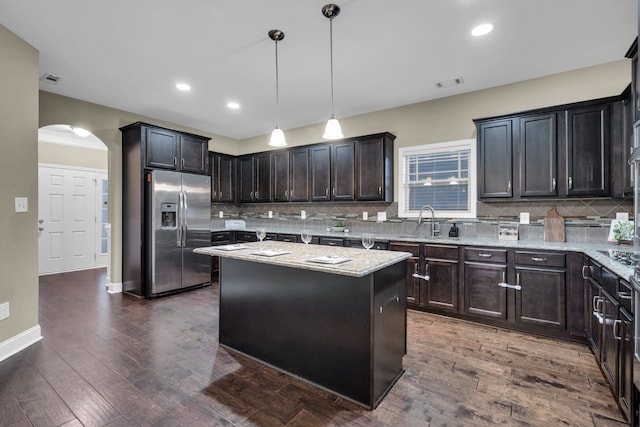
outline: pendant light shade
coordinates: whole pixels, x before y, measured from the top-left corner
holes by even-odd
[[[323,137],[325,139],[332,140],[344,138],[340,124],[334,115],[334,94],[333,71],[333,52],[332,29],[332,24],[333,18],[337,16],[340,12],[339,6],[332,4],[328,4],[322,7],[322,13],[330,22],[330,65],[331,87],[331,116],[326,125]]]
[[[285,36],[284,32],[275,29],[269,31],[268,35],[275,43],[275,54],[276,98],[276,104],[277,116],[276,125],[272,132],[271,137],[268,146],[281,147],[287,146],[286,140],[284,134],[279,125],[279,85],[278,62],[278,42],[282,40]]]

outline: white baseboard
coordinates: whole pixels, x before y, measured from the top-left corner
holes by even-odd
[[[0,362],[6,359],[28,347],[42,339],[40,326],[37,325],[19,334],[0,343]]]
[[[113,294],[122,293],[122,289],[123,289],[122,283],[106,283],[107,291],[109,294]]]

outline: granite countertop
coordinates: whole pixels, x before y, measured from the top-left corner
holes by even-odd
[[[408,252],[373,250],[354,248],[322,246],[318,245],[272,241],[256,242],[198,248],[193,251],[197,253],[295,268],[318,271],[356,277],[362,277],[407,259],[412,255]],[[320,257],[322,261],[330,262],[337,261],[341,258],[349,261],[333,264],[324,264],[308,260]],[[241,247],[237,250],[223,250],[230,246]],[[262,251],[265,255],[256,254]],[[282,254],[275,255],[279,252],[287,252]]]
[[[599,251],[616,250],[640,253],[640,249],[635,246],[622,246],[617,244],[604,242],[600,243],[554,242],[549,242],[534,240],[520,240],[516,241],[500,240],[495,237],[491,238],[463,237],[457,239],[445,237],[430,238],[422,236],[394,235],[385,234],[376,234],[376,241],[415,242],[433,244],[447,244],[465,246],[503,247],[508,248],[580,252],[590,257],[621,277],[627,279],[634,274],[634,269],[610,258]],[[361,240],[361,233],[351,233],[330,232],[319,230],[312,230],[313,236],[332,237]],[[256,230],[248,228],[238,231],[247,231],[252,232]],[[225,229],[211,231],[231,231]],[[352,250],[362,251],[362,249],[352,248]],[[266,232],[278,232],[272,230]]]

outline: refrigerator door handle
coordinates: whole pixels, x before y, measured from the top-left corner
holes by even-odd
[[[178,205],[179,205],[177,214],[178,216],[176,224],[177,244],[178,247],[183,247],[183,231],[182,227],[183,209],[183,201],[182,192],[179,192],[178,195],[179,201]]]
[[[187,234],[188,226],[187,222],[188,202],[187,193],[188,192],[184,191],[182,192],[183,196],[183,222],[182,243],[182,247],[186,247]]]

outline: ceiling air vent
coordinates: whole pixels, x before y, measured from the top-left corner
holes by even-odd
[[[61,79],[60,77],[50,74],[46,73],[40,78],[41,81],[46,82],[50,84],[57,84]]]
[[[434,83],[435,86],[439,88],[449,87],[452,86],[459,85],[463,83],[463,79],[464,78],[460,77],[459,78],[449,79],[451,80],[446,80]]]

